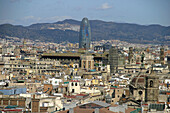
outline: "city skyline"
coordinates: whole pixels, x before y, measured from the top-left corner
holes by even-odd
[[[170,0],[95,0],[87,0],[85,1],[75,0],[0,0],[0,107],[0,112],[37,113],[121,113],[170,113],[170,23],[169,18]]]
[[[16,37],[9,37],[5,39],[0,37],[0,101],[1,107],[0,111],[9,112],[7,111],[26,112],[38,112],[77,113],[82,113],[86,112],[91,113],[97,113],[105,111],[108,113],[115,113],[115,111],[121,112],[138,113],[138,112],[147,113],[159,112],[164,113],[169,113],[170,109],[169,104],[170,79],[169,77],[170,63],[170,46],[166,46],[147,44],[138,44],[115,40],[108,40],[92,41],[91,47],[89,49],[87,54],[79,48],[79,44],[66,42],[60,43],[43,42],[43,41],[27,39],[20,39]],[[82,21],[82,23],[87,22],[87,18]],[[106,44],[111,48],[105,48]],[[116,49],[112,47],[116,45]]]
[[[134,23],[143,25],[158,24],[165,26],[170,26],[169,15],[168,11],[170,10],[169,3],[170,5],[170,1],[166,0],[163,1],[159,0],[152,0],[148,1],[146,0],[138,1],[132,0],[128,1],[124,0],[102,0],[94,1],[96,0],[91,1],[87,0],[88,1],[81,1],[75,0],[71,1],[51,0],[50,2],[46,0],[35,0],[37,1],[29,0],[0,0],[0,24],[10,23],[10,24],[27,26],[36,23],[51,23],[66,19],[71,19],[80,20],[84,17],[86,17],[90,20],[100,20],[116,22],[123,23]]]

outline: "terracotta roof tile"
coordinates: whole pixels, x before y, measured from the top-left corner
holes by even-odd
[[[129,113],[137,109],[129,108],[125,110],[125,113]]]

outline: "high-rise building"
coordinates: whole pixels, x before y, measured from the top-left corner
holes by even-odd
[[[79,48],[89,49],[90,48],[91,38],[91,30],[89,22],[87,18],[83,18],[82,22],[81,23],[79,35]]]
[[[118,56],[119,58],[118,53],[118,48],[116,47],[111,47],[109,51],[109,59],[110,69],[110,73],[111,75],[117,72],[118,64]]]

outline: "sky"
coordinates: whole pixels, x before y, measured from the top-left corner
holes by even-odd
[[[70,19],[81,20],[85,17],[86,17],[90,20],[99,20],[116,22],[121,23],[132,23],[139,24],[143,25],[158,24],[165,26],[170,26],[170,0],[0,0],[0,24],[10,23],[11,24],[18,25],[22,25],[26,26],[37,23],[51,23],[59,21],[66,19]]]

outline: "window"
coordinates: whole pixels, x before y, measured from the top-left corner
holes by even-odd
[[[74,86],[73,82],[72,85],[73,86]]]
[[[88,68],[91,68],[91,62],[89,60],[88,64]]]
[[[77,86],[77,83],[75,83],[75,86]]]
[[[72,89],[72,93],[74,93],[74,89]]]
[[[85,64],[86,66],[86,61],[83,61],[83,65],[84,69],[86,67]]]
[[[151,79],[150,83],[150,87],[153,87],[153,81]]]
[[[143,92],[141,91],[137,92],[140,94],[138,95],[142,95]]]
[[[112,98],[115,98],[115,91],[113,91],[112,96]]]

